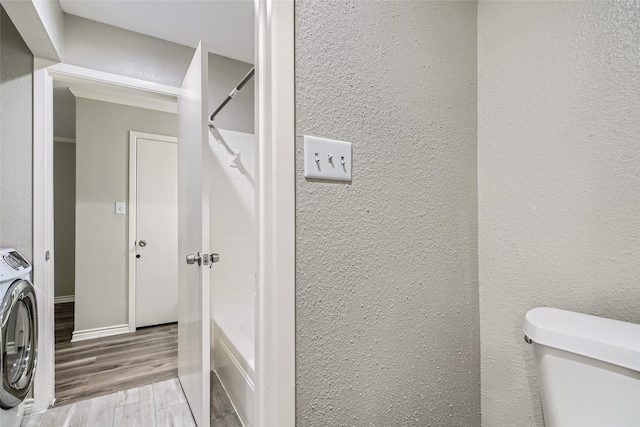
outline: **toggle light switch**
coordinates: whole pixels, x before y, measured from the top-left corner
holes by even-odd
[[[352,173],[351,168],[352,148],[350,142],[329,139],[304,135],[304,152],[305,178],[312,179],[344,181],[352,181],[351,177]]]
[[[126,206],[125,202],[116,202],[115,205],[115,214],[118,215],[125,215],[126,213]]]

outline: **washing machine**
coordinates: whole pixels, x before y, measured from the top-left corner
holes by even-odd
[[[0,338],[0,427],[18,427],[22,421],[23,411],[22,404],[31,391],[35,375],[37,352],[37,309],[35,292],[30,279],[31,265],[16,249],[0,249],[0,325],[1,329]]]

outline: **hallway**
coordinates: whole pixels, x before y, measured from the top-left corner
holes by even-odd
[[[55,352],[56,386],[55,384],[56,407],[100,396],[144,386],[153,383],[157,383],[177,377],[177,323],[144,328],[132,333],[71,343],[74,303],[60,303],[55,305],[55,331],[56,337]]]

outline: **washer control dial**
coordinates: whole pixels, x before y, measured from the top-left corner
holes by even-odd
[[[20,270],[21,265],[18,260],[17,260],[12,256],[9,254],[3,256],[3,258],[7,264],[11,267],[16,270]]]

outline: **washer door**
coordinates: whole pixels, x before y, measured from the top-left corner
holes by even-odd
[[[1,347],[0,360],[0,370],[2,378],[2,387],[0,391],[0,408],[9,409],[21,403],[29,393],[34,382],[37,353],[37,308],[34,288],[28,281],[18,280],[11,285],[0,304],[0,318],[1,326],[0,343]]]

